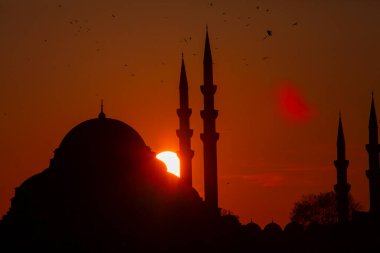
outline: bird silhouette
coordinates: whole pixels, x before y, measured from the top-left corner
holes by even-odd
[[[270,30],[268,30],[266,31],[268,36],[272,36],[272,31]]]

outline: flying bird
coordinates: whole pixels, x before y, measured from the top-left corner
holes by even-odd
[[[272,36],[272,31],[270,30],[268,30],[266,31],[268,36]]]
[[[291,25],[293,26],[297,26],[298,24],[298,22],[295,22]]]

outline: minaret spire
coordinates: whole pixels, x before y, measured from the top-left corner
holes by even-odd
[[[371,107],[370,111],[369,128],[369,141],[373,143],[378,143],[378,128],[376,112],[375,108],[374,97],[373,91],[372,90]]]
[[[176,132],[179,139],[179,150],[178,154],[180,159],[180,176],[183,181],[186,185],[192,186],[192,159],[194,155],[194,152],[191,148],[191,138],[193,134],[193,130],[190,127],[190,117],[193,111],[189,108],[188,97],[188,84],[183,55],[182,51],[182,57],[180,79],[179,85],[180,99],[180,108],[176,110],[179,118],[179,128]]]
[[[349,198],[348,194],[350,190],[351,186],[347,182],[347,169],[350,161],[346,160],[345,147],[345,141],[341,116],[341,113],[339,113],[339,118],[337,138],[337,158],[334,162],[337,172],[337,183],[333,186],[336,193],[337,204],[338,220],[339,224],[344,224],[348,223],[349,219]]]
[[[366,172],[367,177],[369,181],[370,201],[370,212],[376,219],[380,219],[380,176],[379,155],[380,147],[378,141],[378,128],[376,112],[373,92],[372,91],[371,107],[370,112],[369,127],[369,144],[366,145],[366,149],[368,153],[369,159],[369,168]]]
[[[103,110],[103,99],[101,99],[101,108],[100,112],[98,116],[99,119],[104,119],[106,116]]]
[[[211,49],[209,40],[208,29],[206,25],[206,37],[205,42],[204,57],[203,61],[204,69],[204,83],[207,84],[213,84],[213,67]]]
[[[206,34],[203,65],[204,75],[204,84],[200,86],[204,99],[204,108],[201,112],[201,116],[203,120],[203,128],[204,130],[201,136],[203,142],[204,158],[204,177],[205,203],[211,215],[216,217],[219,215],[218,200],[217,164],[217,148],[216,144],[219,138],[219,135],[216,131],[215,122],[218,115],[218,111],[214,109],[214,97],[217,87],[213,82],[213,67],[210,43],[208,33],[208,29],[206,26]]]

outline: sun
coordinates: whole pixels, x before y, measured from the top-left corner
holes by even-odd
[[[156,155],[156,158],[164,162],[167,168],[167,171],[177,176],[178,177],[180,177],[180,161],[176,153],[174,152],[169,151],[165,151]]]

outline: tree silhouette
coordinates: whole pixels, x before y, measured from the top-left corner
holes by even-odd
[[[323,193],[303,195],[301,199],[295,203],[290,215],[291,221],[294,221],[306,226],[310,224],[316,222],[320,224],[334,224],[338,222],[338,216],[337,209],[336,196],[335,192],[331,191]],[[354,201],[353,197],[349,194],[349,213],[350,219],[353,211],[359,211],[361,208],[361,203]]]

